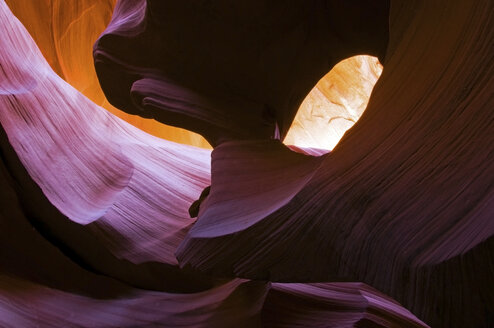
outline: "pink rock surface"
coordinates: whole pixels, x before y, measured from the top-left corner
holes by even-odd
[[[165,125],[156,121],[125,113],[108,103],[98,82],[93,62],[92,49],[95,41],[105,28],[110,20],[116,0],[80,0],[76,1],[56,0],[6,0],[7,5],[26,28],[33,38],[50,65],[57,74],[96,104],[101,106],[117,116],[149,133],[167,140],[209,148],[211,148],[202,137],[189,131]]]
[[[127,290],[124,294],[112,299],[97,299],[64,292],[0,274],[0,324],[4,327],[159,327],[253,327],[260,324],[259,310],[262,306],[262,300],[267,290],[265,283],[257,282],[236,280],[206,292],[194,294],[171,294],[139,290]]]
[[[132,270],[124,269],[129,262],[135,265],[156,262],[162,263],[173,272],[178,270],[174,252],[194,220],[188,217],[188,207],[209,182],[209,151],[189,146],[177,144],[153,137],[126,123],[94,104],[65,82],[51,70],[32,40],[2,2],[2,30],[9,31],[9,38],[1,38],[0,48],[5,50],[0,54],[2,69],[0,83],[0,121],[23,165],[49,201],[65,216],[72,221],[88,226],[75,225],[49,216],[43,224],[71,249],[75,249],[88,265],[97,266],[105,253],[114,263],[105,263],[105,273],[133,276]],[[154,286],[150,281],[155,280],[155,284],[173,286],[172,282],[158,282],[159,272],[152,274],[144,270],[135,270],[145,286]],[[83,238],[75,238],[79,233],[85,233]],[[94,242],[95,248],[86,247]],[[103,248],[103,252],[96,245]]]
[[[290,201],[277,209],[270,209],[271,215],[253,218],[247,210],[243,216],[226,217],[222,222],[209,214],[208,198],[204,202],[197,225],[185,239],[177,254],[182,265],[187,264],[207,272],[249,278],[304,282],[343,279],[362,281],[392,296],[433,327],[486,327],[492,323],[494,284],[493,258],[494,228],[493,150],[494,134],[492,45],[494,41],[493,5],[490,1],[425,3],[426,2],[392,2],[390,17],[390,40],[383,73],[374,90],[368,107],[359,121],[345,136],[332,153],[324,155],[318,168],[299,191],[292,194]],[[242,189],[242,199],[230,199],[231,193],[214,194],[224,185],[212,183],[210,196],[222,200],[223,214],[231,208],[249,209],[262,207],[258,199],[273,197],[268,190],[264,193],[255,187],[245,190],[248,176],[256,174],[256,168],[246,161],[234,163],[237,176],[228,182],[230,187]],[[213,173],[231,169],[226,160],[248,156],[249,150],[240,145],[223,154],[219,145],[213,152]],[[206,232],[232,222],[241,222],[240,230],[218,236]],[[267,166],[264,175],[272,180],[276,176],[290,184],[295,175],[287,179],[275,167]],[[219,213],[216,205],[210,212]]]
[[[289,284],[274,283],[266,299],[262,314],[263,323],[268,327],[429,327],[411,315],[408,311],[399,306],[396,302],[380,294],[375,290],[361,283]]]
[[[492,323],[494,289],[493,152],[494,139],[493,84],[494,5],[490,2],[392,2],[390,17],[390,41],[383,64],[385,68],[362,118],[331,153],[282,145],[274,131],[284,135],[304,94],[328,63],[309,51],[301,58],[298,79],[273,88],[255,84],[256,74],[249,51],[238,58],[245,46],[222,29],[226,24],[245,25],[245,12],[258,13],[257,24],[277,7],[259,2],[211,11],[218,20],[210,22],[185,4],[153,1],[120,1],[110,25],[95,48],[97,71],[110,100],[130,112],[139,113],[201,132],[216,146],[213,152],[153,138],[98,107],[54,73],[24,28],[0,0],[0,28],[8,36],[0,39],[0,189],[2,193],[0,217],[0,324],[4,326],[104,326],[291,327],[488,327]],[[271,69],[286,78],[283,70],[311,29],[290,25],[313,10],[303,3],[278,13],[281,25],[270,26],[274,36],[288,26],[290,31],[264,60],[272,64],[283,51],[293,50]],[[349,25],[345,15],[352,11],[367,16],[354,2],[332,7],[334,24]],[[210,183],[210,193],[200,205],[198,221],[188,216],[188,207]],[[368,48],[384,58],[378,32],[376,38],[351,48],[360,53]],[[247,44],[263,38],[262,30],[242,30]],[[172,37],[177,30],[198,43],[181,43]],[[197,19],[189,30],[180,30],[184,18]],[[233,58],[246,64],[238,71],[230,71]],[[209,79],[219,60],[224,65]],[[208,29],[216,39],[197,33]],[[317,49],[317,36],[308,43]],[[149,42],[158,48],[156,52],[148,50]],[[351,31],[345,36],[359,41]],[[172,68],[166,59],[177,60]]]
[[[149,136],[98,107],[57,76],[48,65],[25,30],[1,1],[0,6],[0,26],[9,36],[1,39],[0,122],[2,126],[0,137],[0,189],[2,193],[0,212],[0,326],[5,327],[212,327],[254,327],[274,324],[269,312],[281,306],[276,300],[265,303],[266,295],[271,291],[270,283],[235,279],[228,281],[214,279],[178,268],[173,253],[195,220],[188,218],[187,208],[209,181],[209,151],[176,144]],[[340,317],[351,311],[365,317],[372,308],[363,303],[355,308],[345,303],[345,294],[343,298],[335,301],[335,308],[322,309],[321,325],[340,327]],[[406,326],[423,326],[405,309],[398,320]],[[310,297],[324,300],[330,297],[308,287],[304,293]],[[287,287],[282,291],[288,295],[304,286]],[[351,286],[346,293],[356,294],[363,286]],[[350,328],[358,321],[352,317],[346,322]],[[384,296],[372,290],[374,297],[385,300]],[[298,319],[298,323],[308,319],[306,314]],[[380,325],[381,319],[376,317],[373,322]],[[303,155],[290,155],[296,158],[307,158]],[[290,306],[291,302],[284,301],[283,306]],[[280,284],[272,292],[285,286]],[[291,306],[297,306],[296,299]]]

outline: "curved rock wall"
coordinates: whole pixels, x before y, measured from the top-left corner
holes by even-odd
[[[108,103],[99,85],[92,62],[91,47],[94,42],[108,24],[116,1],[112,0],[104,1],[87,0],[74,3],[53,0],[45,1],[7,0],[7,4],[29,31],[54,71],[91,100],[121,118],[147,132],[168,140],[208,148],[210,147],[204,139],[194,133],[123,112]],[[316,85],[303,102],[284,142],[286,144],[325,149],[332,149],[346,130],[356,122],[365,108],[371,91],[380,73],[381,69],[374,58],[361,56],[357,58],[347,60],[339,64]]]
[[[57,74],[94,102],[119,117],[149,133],[168,140],[197,146],[205,148],[210,148],[209,144],[200,136],[194,133],[137,116],[128,114],[111,105],[106,99],[97,80],[92,57],[92,45],[108,24],[110,20],[116,0],[84,0],[80,1],[40,0],[6,0],[10,8],[28,30],[50,65]]]
[[[265,165],[263,171],[247,162],[242,167],[235,158],[250,157],[252,147],[258,147],[257,156],[270,163],[285,162],[295,155],[288,151],[273,152],[274,143],[219,146],[213,151],[211,195],[205,201],[197,223],[180,247],[177,255],[181,263],[227,275],[279,281],[322,281],[339,278],[363,281],[391,295],[433,326],[486,326],[492,317],[493,273],[491,264],[494,230],[492,192],[493,161],[492,60],[493,28],[492,2],[431,2],[393,2],[391,10],[390,42],[382,75],[375,88],[368,107],[359,121],[345,136],[333,152],[319,159],[319,166],[308,179],[305,175],[285,175],[274,166]],[[263,217],[242,216],[228,217],[231,208],[259,208],[258,199],[269,198],[269,191],[264,188],[262,179],[248,185],[240,177],[259,174],[305,184],[291,193],[291,200],[279,207],[262,213]],[[229,185],[242,191],[243,198],[230,198],[214,175],[232,166],[236,172],[230,174]],[[221,233],[223,223],[242,222],[230,233]],[[224,220],[217,220],[219,213]]]
[[[333,327],[485,327],[492,326],[494,302],[494,227],[493,84],[494,5],[489,1],[392,1],[389,13],[385,2],[297,2],[282,12],[283,3],[259,2],[201,7],[207,12],[202,18],[196,4],[161,1],[119,1],[111,23],[95,47],[96,68],[108,99],[125,110],[201,132],[215,147],[212,152],[151,137],[100,108],[55,74],[24,28],[0,0],[0,28],[8,37],[0,38],[0,191],[0,325],[10,327],[39,325],[44,326],[133,327],[137,326],[258,327],[328,326]],[[285,146],[277,139],[285,136],[300,102],[317,80],[341,59],[363,52],[378,56],[385,67],[362,117],[331,153]],[[197,208],[198,219],[189,218],[189,207],[209,184]],[[193,23],[189,29],[182,29],[184,20]],[[329,47],[335,39],[346,41]]]
[[[492,2],[426,2],[392,2],[390,18],[390,42],[382,75],[375,88],[368,107],[359,121],[345,136],[333,152],[318,158],[318,167],[310,175],[286,175],[273,164],[290,161],[295,155],[273,141],[220,145],[213,151],[211,192],[200,213],[198,222],[181,245],[177,254],[181,264],[226,275],[278,281],[324,281],[330,279],[353,279],[365,282],[392,296],[434,327],[453,327],[487,326],[492,323],[494,277],[492,256],[494,227],[493,188],[494,159],[492,155],[494,114],[492,110],[494,22]],[[279,176],[287,184],[299,184],[278,208],[267,208],[259,199],[271,199],[270,190],[265,188],[262,179],[244,180],[243,176]],[[224,193],[225,183],[214,175],[229,174],[228,186],[242,193],[242,197],[230,198],[235,191]],[[249,211],[242,215],[228,216],[232,208],[262,208],[255,217]],[[256,157],[269,164],[260,168],[241,158],[252,158],[254,148]],[[237,225],[224,234],[222,225]],[[307,165],[315,159],[307,157],[306,161]]]
[[[388,1],[369,2],[357,1],[342,3],[338,1],[295,1],[289,4],[283,1],[256,1],[231,4],[211,3],[191,4],[141,0],[118,2],[110,24],[95,44],[94,55],[96,70],[102,87],[110,102],[127,112],[153,118],[164,123],[183,127],[201,134],[214,146],[224,141],[233,139],[284,138],[302,101],[312,88],[332,67],[345,58],[364,53],[384,58],[388,35]]]

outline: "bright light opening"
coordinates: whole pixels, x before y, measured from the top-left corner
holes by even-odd
[[[362,55],[349,58],[338,63],[329,73],[324,76],[310,92],[301,105],[284,141],[288,145],[295,145],[300,147],[332,150],[343,136],[345,132],[354,125],[366,108],[372,90],[382,71],[382,66],[376,57]]]

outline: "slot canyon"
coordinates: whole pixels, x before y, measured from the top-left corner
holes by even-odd
[[[490,0],[262,0],[240,1],[101,0],[0,0],[0,327],[363,327],[494,328],[494,2]]]

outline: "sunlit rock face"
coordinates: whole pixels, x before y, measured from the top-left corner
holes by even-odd
[[[316,83],[340,61],[354,55],[364,53],[384,58],[388,37],[388,1],[343,3],[337,1],[317,2],[298,1],[289,5],[282,1],[269,2],[259,1],[220,5],[198,4],[192,5],[140,0],[118,2],[110,24],[95,44],[94,53],[95,65],[101,85],[109,101],[126,112],[156,119],[164,123],[183,127],[201,134],[214,146],[228,140],[269,138],[284,139],[303,100]]]
[[[34,1],[30,0],[6,0],[7,4],[28,30],[50,65],[57,74],[94,102],[121,118],[147,132],[154,135],[168,140],[206,148],[210,148],[209,144],[199,135],[182,129],[164,125],[155,121],[126,113],[112,106],[106,99],[101,89],[95,73],[92,55],[92,48],[95,41],[105,28],[110,20],[116,0],[83,0],[79,1],[51,0]]]
[[[155,121],[123,112],[108,103],[99,85],[92,62],[92,45],[108,24],[116,1],[112,0],[99,1],[87,0],[72,3],[65,1],[46,1],[6,0],[7,4],[29,31],[54,71],[91,100],[121,118],[147,132],[168,140],[208,148],[209,144],[198,135],[182,129],[164,125]],[[342,62],[324,76],[308,95],[302,104],[292,125],[284,141],[285,144],[326,149],[332,149],[341,138],[344,132],[356,122],[365,108],[371,91],[382,69],[376,58],[360,56]]]
[[[365,56],[361,55],[346,59],[339,63],[327,74],[322,78],[306,97],[299,109],[284,141],[285,144],[331,150],[339,142],[345,131],[352,127],[361,116],[367,105],[372,90],[382,71],[382,67],[376,57]]]
[[[252,1],[247,4],[162,1],[119,1],[110,24],[95,46],[96,69],[108,99],[124,110],[203,133],[215,148],[211,151],[155,138],[104,110],[60,77],[61,67],[54,72],[24,28],[2,0],[0,4],[0,63],[0,326],[120,327],[491,327],[494,309],[494,227],[493,223],[494,111],[493,84],[494,4],[490,1],[398,1],[386,2],[344,1],[298,2],[286,9],[283,2]],[[302,101],[315,84],[342,59],[362,54],[377,56],[385,68],[361,117],[330,154],[318,149],[282,145]],[[379,67],[375,59],[351,59],[361,71],[377,78]],[[319,89],[346,100],[345,88],[330,87]],[[189,207],[203,192],[196,219],[189,216]],[[346,83],[357,77],[346,70],[337,74]],[[364,92],[353,103],[365,102]],[[359,84],[372,90],[372,81]]]

